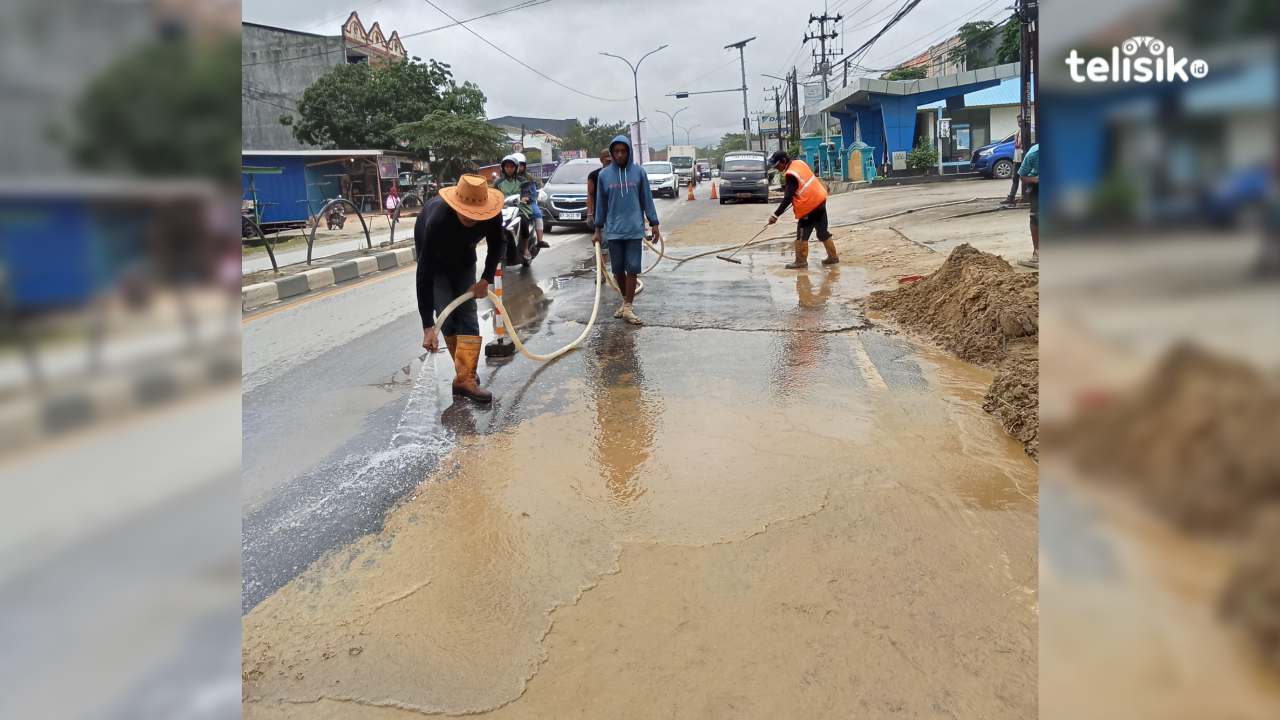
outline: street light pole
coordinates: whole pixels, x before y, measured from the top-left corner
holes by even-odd
[[[669,45],[665,44],[642,56],[634,65],[624,57],[614,54],[601,51],[599,54],[619,59],[626,63],[633,73],[633,82],[636,117],[636,138],[638,147],[637,152],[639,155],[639,162],[643,162],[644,158],[642,137],[641,136],[641,122],[640,109],[638,97],[638,69],[644,59],[668,46]]]
[[[674,114],[671,114],[659,109],[656,111],[668,117],[671,122],[671,133],[672,137],[671,144],[674,145],[676,141],[674,118],[688,108],[687,106],[676,111]]]
[[[681,125],[681,129],[685,131],[686,135],[686,144],[691,144],[691,131],[701,126],[696,124],[687,128],[682,126]]]
[[[748,151],[751,149],[751,132],[748,105],[748,89],[746,79],[744,49],[745,45],[757,37],[753,36],[742,41],[724,46],[724,49],[728,49],[735,48],[739,50],[742,83],[741,88],[743,99],[743,121],[744,135]]]

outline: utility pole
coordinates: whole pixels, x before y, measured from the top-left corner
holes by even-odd
[[[1020,114],[1019,127],[1023,154],[1030,148],[1033,138],[1031,130],[1033,112],[1036,132],[1040,131],[1037,101],[1032,108],[1032,78],[1038,79],[1035,51],[1038,40],[1038,0],[1015,0],[1015,16],[1020,25]]]
[[[751,134],[748,104],[748,88],[746,80],[744,49],[745,45],[757,37],[753,36],[744,40],[724,46],[724,49],[736,48],[739,52],[742,83],[741,88],[743,100],[743,121],[744,135],[748,151],[751,149]]]
[[[637,144],[638,162],[643,162],[645,157],[643,150],[643,145],[641,135],[641,119],[639,102],[638,97],[638,70],[644,59],[668,46],[664,44],[641,57],[634,65],[624,57],[610,53],[600,52],[599,54],[619,59],[626,63],[633,73],[633,81],[636,117],[636,136]]]
[[[829,16],[824,7],[824,13],[820,16],[810,15],[809,24],[818,23],[819,31],[817,35],[806,33],[804,37],[804,43],[816,40],[820,43],[820,55],[814,54],[818,59],[816,69],[821,76],[824,99],[830,95],[828,77],[830,68],[829,55],[827,49],[827,41],[835,39],[838,35],[833,28],[831,32],[827,32],[827,23],[836,24],[843,19],[843,15]],[[822,126],[823,148],[823,156],[827,153],[827,146],[829,142],[829,123],[826,112],[821,112],[820,117]]]
[[[790,76],[792,127],[792,143],[797,146],[801,144],[802,134],[800,124],[800,101],[799,96],[798,73],[797,69],[793,66]]]
[[[780,150],[783,143],[783,117],[781,111],[780,87],[776,86],[771,88],[765,88],[766,93],[772,91],[774,99],[775,111],[774,117],[777,124],[776,129],[776,134]]]

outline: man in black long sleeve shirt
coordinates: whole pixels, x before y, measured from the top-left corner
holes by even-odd
[[[441,331],[455,364],[454,394],[489,403],[493,395],[479,387],[476,373],[482,345],[476,302],[472,299],[457,307],[440,328],[436,327],[436,315],[457,297],[469,291],[476,299],[486,296],[504,249],[500,215],[504,197],[477,175],[463,175],[456,187],[444,189],[426,204],[417,219],[414,230],[415,247],[418,258],[416,273],[417,302],[424,329],[423,347],[430,352],[438,351]],[[482,239],[486,241],[487,251],[483,275],[476,281],[476,246]]]

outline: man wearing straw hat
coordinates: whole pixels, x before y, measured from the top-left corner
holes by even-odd
[[[444,188],[425,205],[416,222],[414,233],[417,258],[416,285],[418,306],[424,329],[423,348],[431,352],[438,352],[441,332],[455,364],[454,394],[483,403],[492,401],[492,394],[478,386],[477,368],[482,347],[476,301],[472,299],[459,306],[445,321],[443,329],[435,326],[435,316],[457,297],[469,291],[476,299],[486,296],[504,249],[500,215],[505,196],[479,175],[463,174],[454,187]],[[483,275],[476,281],[476,247],[482,238],[488,242]]]

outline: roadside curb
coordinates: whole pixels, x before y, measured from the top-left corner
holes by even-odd
[[[317,290],[351,281],[370,274],[415,264],[414,249],[410,247],[401,247],[339,262],[328,266],[309,269],[296,274],[242,287],[242,311],[246,312]]]
[[[20,398],[0,408],[0,454],[12,452],[36,442],[93,426],[101,422],[164,405],[204,390],[237,382],[241,371],[239,354],[221,350],[194,356],[167,359],[164,363],[141,368],[128,375],[105,376],[73,389]]]

